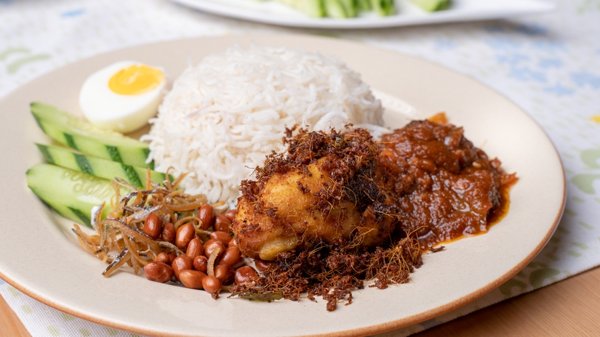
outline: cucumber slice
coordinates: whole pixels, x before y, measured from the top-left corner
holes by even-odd
[[[431,12],[443,10],[449,8],[451,4],[451,0],[411,0],[412,3],[417,6],[426,11]]]
[[[277,0],[280,2],[293,7],[312,17],[325,17],[325,10],[323,4],[323,0]]]
[[[104,214],[108,213],[111,198],[114,196],[114,188],[109,180],[99,178],[83,173],[49,164],[39,164],[29,169],[26,173],[27,183],[28,187],[45,203],[61,215],[74,221],[90,226],[91,212],[92,208],[105,203]]]
[[[371,0],[371,4],[374,10],[381,16],[387,16],[395,14],[396,10],[395,8],[395,4],[394,0]]]
[[[359,12],[362,12],[369,11],[373,8],[371,6],[370,0],[357,0],[357,7]]]
[[[358,14],[358,3],[354,0],[340,0],[341,3],[344,8],[347,17],[356,17]]]
[[[41,144],[35,144],[48,163],[78,171],[101,178],[112,180],[115,178],[120,178],[127,181],[137,188],[144,188],[146,179],[146,169],[91,156],[79,153],[66,148],[56,146]],[[154,171],[150,171],[152,181],[156,183],[161,183],[165,180],[166,175],[162,173]]]
[[[139,167],[146,167],[153,168],[153,163],[147,164],[146,162],[149,152],[147,144],[115,132],[98,129],[91,124],[53,106],[38,102],[31,102],[31,111],[38,124],[45,134],[57,142],[84,153],[98,157]]]
[[[348,18],[350,14],[346,12],[346,9],[342,0],[324,0],[326,14],[328,17],[337,18]]]

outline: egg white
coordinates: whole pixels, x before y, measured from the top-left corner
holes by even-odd
[[[156,114],[158,106],[161,101],[163,92],[166,85],[166,77],[154,88],[140,94],[132,95],[124,95],[113,92],[109,87],[109,79],[121,69],[140,63],[132,61],[120,61],[112,64],[94,73],[87,78],[81,89],[79,99],[80,106],[85,117],[92,123],[100,128],[111,130],[124,133],[133,131],[143,126]]]

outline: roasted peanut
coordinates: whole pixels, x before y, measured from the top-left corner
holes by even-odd
[[[220,231],[215,231],[210,234],[210,238],[216,240],[223,242],[226,245],[228,245],[232,238],[231,235],[226,232]]]
[[[219,264],[223,264],[229,266],[233,266],[239,262],[241,261],[241,253],[238,247],[232,246],[233,247],[228,247],[223,256]]]
[[[173,223],[167,223],[164,227],[162,233],[162,240],[167,242],[174,243],[175,241],[176,235],[176,231]]]
[[[214,274],[215,277],[220,280],[222,284],[228,284],[232,282],[233,281],[234,273],[230,266],[222,264],[219,264],[219,265],[215,267]]]
[[[172,253],[162,252],[155,257],[154,261],[159,262],[166,263],[164,264],[170,265],[174,259],[175,259],[176,255]]]
[[[147,279],[152,281],[164,283],[169,281],[172,277],[174,272],[172,268],[165,264],[161,262],[149,262],[144,268],[144,274]]]
[[[212,294],[218,294],[220,291],[222,287],[221,282],[216,277],[208,275],[208,276],[204,277],[202,281],[202,285],[204,290]]]
[[[177,228],[175,240],[175,244],[179,249],[184,250],[185,250],[188,244],[195,236],[195,229],[192,223],[186,223]]]
[[[205,230],[213,226],[215,220],[214,215],[214,210],[212,206],[207,204],[206,205],[202,205],[198,210],[198,216],[200,220],[200,228],[204,229]]]
[[[220,231],[228,233],[230,232],[230,226],[232,221],[229,218],[222,214],[218,215],[217,215],[214,226],[215,231]]]
[[[205,273],[207,272],[208,262],[208,258],[204,256],[201,255],[199,256],[194,257],[193,262],[193,268],[197,270]]]
[[[188,243],[186,251],[186,255],[192,259],[202,254],[204,250],[202,242],[198,237],[195,237]]]
[[[182,270],[179,275],[179,280],[185,287],[195,289],[202,289],[202,282],[203,278],[207,276],[207,275],[199,271],[193,270]]]
[[[172,268],[175,275],[178,279],[181,271],[185,270],[189,270],[192,269],[192,259],[185,255],[180,255],[173,260],[172,264]]]
[[[262,272],[266,271],[267,270],[271,267],[271,263],[263,260],[257,259],[253,262],[255,262],[256,269],[257,269]]]
[[[236,284],[240,285],[246,283],[252,282],[256,282],[257,281],[259,277],[257,272],[252,267],[248,266],[242,266],[236,270],[234,279]]]
[[[146,218],[144,222],[143,231],[143,232],[149,236],[153,239],[156,239],[161,235],[162,231],[162,226],[160,218],[154,213],[150,213]]]
[[[205,256],[209,257],[218,247],[220,250],[219,256],[222,256],[225,252],[225,245],[220,241],[211,239],[207,241],[206,241],[204,245],[204,250]]]

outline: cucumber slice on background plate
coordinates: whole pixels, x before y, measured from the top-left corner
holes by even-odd
[[[109,212],[110,202],[115,193],[111,181],[99,178],[80,172],[48,164],[38,164],[29,169],[26,173],[27,186],[45,203],[61,215],[78,223],[90,226],[91,221],[91,211],[93,207],[105,204],[104,215]]]
[[[374,11],[375,11],[381,16],[387,16],[395,14],[396,11],[395,6],[395,1],[393,0],[371,0],[371,5]]]
[[[357,0],[357,7],[359,12],[368,11],[372,10],[370,0]]]
[[[347,17],[356,17],[358,14],[358,2],[354,0],[340,0],[345,10]]]
[[[78,171],[109,180],[116,178],[121,178],[138,188],[144,188],[146,180],[146,169],[133,166],[87,155],[65,148],[57,146],[41,144],[36,145],[47,163]],[[154,171],[150,171],[151,180],[156,183],[162,183],[166,178],[166,174]]]
[[[430,12],[438,11],[450,8],[451,0],[411,0],[411,3],[424,10]]]
[[[91,124],[53,106],[38,102],[33,102],[31,105],[31,111],[38,124],[44,133],[57,142],[81,152],[98,157],[139,167],[146,167],[153,168],[153,163],[146,163],[149,152],[147,144],[115,132],[98,129]]]
[[[344,5],[342,0],[324,0],[324,4],[325,10],[327,16],[333,18],[348,18],[349,16]]]
[[[326,15],[324,6],[323,2],[327,0],[276,0],[285,4],[293,7],[310,16],[315,17],[323,17]]]
[[[390,15],[395,14],[395,4],[394,0],[275,0],[295,8],[310,16],[318,18],[324,17],[328,17],[337,19],[341,19],[357,17],[362,12],[366,12],[374,10],[381,16]]]

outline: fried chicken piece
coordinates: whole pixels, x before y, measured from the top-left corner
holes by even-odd
[[[342,133],[336,132],[309,132],[302,130],[292,138],[290,130],[287,140],[288,150],[286,154],[272,154],[266,161],[264,167],[257,169],[257,180],[242,182],[242,195],[238,201],[238,210],[233,227],[240,249],[245,255],[266,260],[273,260],[281,253],[300,247],[309,248],[324,243],[349,243],[366,246],[373,246],[389,240],[396,225],[392,210],[395,206],[387,194],[377,186],[376,161],[378,149],[366,130],[358,129]]]

